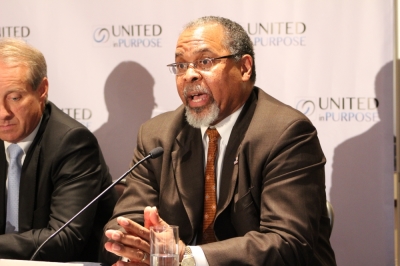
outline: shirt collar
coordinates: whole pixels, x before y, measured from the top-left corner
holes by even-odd
[[[38,124],[34,130],[32,131],[30,135],[29,135],[24,139],[17,143],[16,144],[23,150],[24,154],[23,156],[25,156],[29,148],[37,134],[39,128],[42,120],[42,116]],[[7,161],[9,161],[8,146],[12,144],[12,143],[5,141],[4,142],[5,148]]]
[[[234,125],[236,122],[241,111],[242,110],[244,105],[243,104],[240,108],[213,127],[215,127],[221,137],[221,141],[223,145],[227,145],[231,133]],[[201,133],[204,139],[206,137],[205,133],[208,127],[202,125],[201,129]]]

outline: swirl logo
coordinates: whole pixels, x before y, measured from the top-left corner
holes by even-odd
[[[297,103],[296,108],[296,109],[303,113],[303,114],[307,116],[311,116],[314,113],[315,109],[315,105],[313,101],[309,100],[301,100]]]
[[[93,38],[97,43],[104,43],[108,41],[110,36],[108,29],[104,28],[98,28],[94,31]]]

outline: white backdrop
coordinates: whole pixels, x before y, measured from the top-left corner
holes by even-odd
[[[326,173],[327,194],[335,209],[335,224],[331,239],[339,265],[394,265],[393,236],[393,178],[392,59],[393,6],[390,0],[273,1],[269,0],[205,0],[201,1],[183,0],[156,1],[120,0],[60,0],[56,1],[38,0],[1,0],[0,5],[0,37],[17,37],[25,40],[41,50],[47,59],[50,84],[49,99],[73,117],[87,126],[98,138],[111,172],[115,179],[126,171],[136,142],[136,133],[140,124],[155,115],[175,108],[181,103],[175,89],[175,80],[165,65],[173,62],[176,40],[183,25],[190,20],[205,15],[225,16],[239,22],[246,30],[255,44],[257,73],[257,85],[275,97],[304,112],[318,129],[321,144],[327,158]]]

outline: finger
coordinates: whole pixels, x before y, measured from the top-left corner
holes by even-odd
[[[112,242],[106,242],[104,245],[104,247],[107,251],[112,253],[118,256],[121,256],[120,252],[121,248],[122,245],[118,243]]]
[[[122,226],[128,234],[137,236],[147,241],[149,241],[150,237],[150,233],[148,229],[133,221],[129,219],[123,217],[119,217],[118,216],[117,221],[121,227]]]
[[[131,263],[136,262],[145,264],[149,264],[150,262],[150,258],[149,253],[139,249],[126,246],[123,245],[119,243],[115,243],[107,242],[104,246],[106,250],[115,254],[119,256],[124,257],[129,259]],[[117,263],[122,262],[124,261],[120,261]],[[123,265],[125,264],[120,264]]]
[[[159,216],[158,211],[156,207],[149,207],[149,206],[145,208],[144,212],[145,226],[146,228],[150,228],[150,226],[165,225],[169,225]]]
[[[148,240],[144,239],[140,236],[133,235],[130,235],[129,231],[128,233],[124,233],[120,231],[116,230],[107,230],[105,234],[109,239],[115,241],[113,242],[118,242],[124,245],[128,245],[134,247],[148,251],[147,250],[148,245],[149,247]],[[142,235],[146,236],[143,230]]]
[[[130,266],[134,265],[141,266],[146,266],[149,264],[138,262],[130,262],[118,261],[114,264],[112,265],[115,266]]]
[[[158,211],[156,207],[152,207],[151,210],[149,217],[150,220],[153,225],[169,225],[159,216]]]
[[[135,265],[149,265],[150,263],[150,254],[142,251],[140,250],[138,250],[134,253],[136,257],[130,258],[128,258],[129,260],[130,265],[134,264]]]
[[[144,212],[144,224],[145,228],[149,229],[150,227],[151,225],[152,227],[150,220],[149,215],[150,217],[151,208],[152,207],[149,206],[145,207]]]
[[[117,230],[107,230],[106,232],[106,236],[111,240],[110,243],[113,243],[118,244],[121,246],[125,246],[137,249],[143,250],[143,251],[148,253],[150,250],[150,246],[148,241],[141,238],[142,237],[126,234],[121,232]],[[119,255],[120,255],[119,250],[119,246],[117,245],[113,246],[109,245],[111,246],[107,246],[110,250],[110,251]]]
[[[122,239],[123,235],[123,233],[122,232],[118,230],[114,230],[110,229],[111,230],[106,230],[105,234],[108,239],[111,239],[115,241],[120,241]]]
[[[126,234],[118,230],[107,230],[105,233],[106,236],[115,243],[118,243],[122,245],[125,245],[141,249],[147,252],[149,252],[150,248],[149,244],[147,240],[143,240],[140,236],[137,236]]]
[[[117,242],[123,245],[127,245],[129,246],[138,248],[147,251],[149,250],[149,245],[148,240],[146,240],[139,236],[131,235],[128,233],[124,233],[120,231],[116,230],[108,230],[104,233],[108,238],[114,242]]]
[[[179,261],[182,261],[185,251],[186,246],[182,240],[179,240],[178,247],[179,245]]]

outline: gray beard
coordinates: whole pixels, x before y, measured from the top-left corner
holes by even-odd
[[[199,128],[202,126],[208,127],[211,124],[218,118],[220,110],[217,105],[213,98],[212,103],[204,107],[194,108],[188,107],[190,106],[185,106],[185,113],[187,121],[191,126],[195,128]],[[208,94],[212,97],[207,89],[199,85],[190,86],[190,85],[185,87],[184,92],[183,91],[185,98],[189,92],[199,92]]]
[[[220,111],[216,103],[212,101],[211,105],[199,108],[191,108],[187,106],[185,106],[186,113],[185,113],[187,121],[191,126],[195,128],[199,128],[202,126],[209,127],[209,125],[213,123],[218,117]],[[204,114],[201,113],[205,111],[206,113]],[[204,110],[207,109],[209,110]]]

